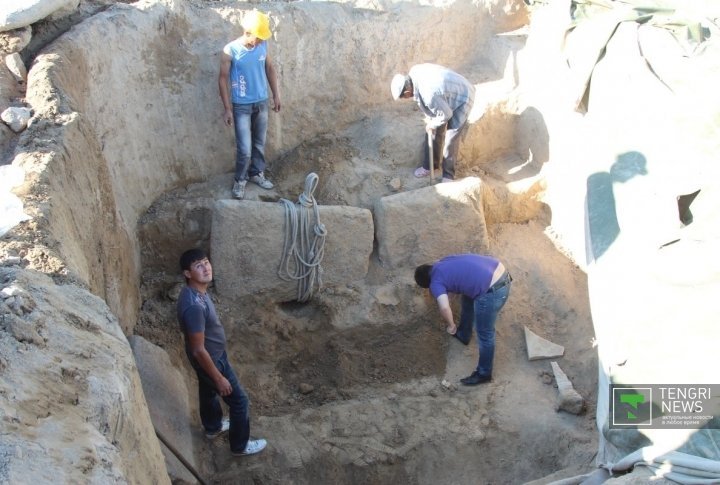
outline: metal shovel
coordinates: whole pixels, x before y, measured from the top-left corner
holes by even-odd
[[[428,139],[429,159],[431,183],[434,183],[434,159],[433,140],[433,136],[431,132],[428,132]]]

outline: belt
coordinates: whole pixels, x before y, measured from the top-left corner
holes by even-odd
[[[491,293],[500,289],[506,286],[512,282],[512,277],[507,270],[501,277],[501,278],[492,285],[487,291],[487,293]]]

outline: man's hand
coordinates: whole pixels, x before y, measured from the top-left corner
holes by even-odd
[[[232,392],[232,387],[228,380],[223,376],[221,375],[219,379],[215,383],[218,393],[222,396],[229,396]]]
[[[446,327],[446,332],[451,335],[455,335],[457,331],[457,326],[454,324],[453,324]]]
[[[233,121],[233,115],[232,110],[225,110],[223,115],[223,119],[224,123],[228,126],[231,126]]]
[[[278,96],[274,96],[273,99],[273,111],[278,112],[281,110],[281,104],[280,97]]]
[[[204,346],[205,335],[204,332],[193,332],[188,335],[190,350],[190,354],[204,372],[213,382],[218,392],[221,396],[229,396],[232,392],[232,387],[229,382],[218,369]]]

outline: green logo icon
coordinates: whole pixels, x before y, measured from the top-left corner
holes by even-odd
[[[641,394],[627,393],[620,395],[620,402],[628,404],[636,410],[638,409],[638,405],[645,402],[645,397]],[[638,419],[637,413],[634,413],[628,410],[627,413],[627,420],[634,420]]]
[[[652,422],[652,388],[646,388],[620,387],[622,386],[611,385],[610,402],[612,417],[612,426],[626,426],[630,427],[643,426],[649,426]]]

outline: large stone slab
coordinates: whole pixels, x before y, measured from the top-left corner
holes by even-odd
[[[438,259],[449,254],[471,252],[488,253],[489,243],[482,202],[483,185],[478,177],[468,177],[458,181],[433,185],[425,188],[384,197],[375,203],[375,220],[379,257],[385,268],[394,268],[414,266]]]
[[[249,201],[220,200],[214,206],[211,240],[211,249],[216,289],[222,296],[237,297],[263,294],[278,302],[296,300],[298,283],[281,279],[277,274],[282,257],[284,241],[285,208],[282,204]],[[327,232],[324,256],[321,263],[322,287],[344,287],[365,278],[373,248],[373,223],[370,211],[355,207],[333,206],[319,206],[320,222],[325,225]]]
[[[193,466],[197,467],[194,457],[193,438],[190,426],[191,421],[188,390],[182,375],[172,363],[166,351],[137,335],[131,335],[128,339],[136,361],[153,426]],[[194,483],[194,477],[168,448],[162,445],[169,476],[174,479],[181,479],[189,483]],[[194,389],[191,395],[195,398],[196,393]]]

